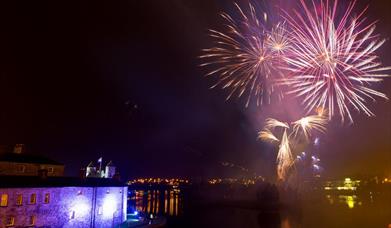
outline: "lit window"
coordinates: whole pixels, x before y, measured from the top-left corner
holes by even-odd
[[[54,168],[52,167],[48,167],[48,173],[53,173],[54,172]]]
[[[15,222],[15,217],[13,216],[9,216],[8,218],[7,216],[6,222],[6,226],[14,226]]]
[[[36,217],[37,216],[34,215],[30,216],[29,221],[29,226],[34,226],[36,221]]]
[[[21,204],[22,206],[23,200],[23,195],[21,194],[17,194],[16,203],[16,205],[20,206]]]
[[[36,202],[36,195],[34,192],[32,195],[31,193],[30,200],[30,204],[35,204]]]
[[[0,206],[2,207],[6,207],[8,204],[8,194],[2,194],[1,197],[1,201]]]
[[[103,213],[102,210],[103,209],[102,206],[99,206],[98,209],[98,215],[101,215]]]
[[[25,165],[17,165],[17,167],[16,171],[19,173],[24,173],[25,171]]]
[[[47,204],[50,202],[50,193],[46,193],[44,199],[44,203]]]

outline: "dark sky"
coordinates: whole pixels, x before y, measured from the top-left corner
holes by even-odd
[[[24,143],[31,152],[43,154],[67,164],[67,174],[77,174],[79,168],[92,160],[97,160],[100,156],[117,164],[124,177],[151,176],[211,176],[221,174],[222,170],[217,162],[225,160],[247,167],[264,175],[273,173],[275,149],[256,140],[256,133],[267,114],[258,108],[245,109],[241,101],[225,101],[226,91],[207,89],[214,81],[203,77],[205,70],[198,68],[200,49],[213,45],[207,35],[207,28],[221,28],[220,11],[233,11],[232,1],[212,0],[133,0],[129,1],[30,1],[0,4],[0,108],[0,144]],[[331,123],[329,134],[323,137],[320,152],[326,176],[339,176],[366,173],[391,173],[391,102],[381,100],[370,106],[378,116],[374,118],[356,115],[354,126]],[[380,19],[377,30],[383,37],[391,37],[391,7],[388,0],[370,2],[369,20]],[[380,51],[385,65],[391,65],[390,44],[389,40]],[[391,97],[391,78],[377,88]],[[277,114],[284,112],[284,107],[278,107]],[[359,3],[365,5],[366,1]]]

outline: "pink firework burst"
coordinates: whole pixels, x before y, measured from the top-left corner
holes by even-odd
[[[281,23],[271,26],[270,30],[266,29],[266,24],[269,20],[266,13],[258,14],[253,5],[249,2],[248,11],[242,10],[239,5],[235,3],[239,16],[233,17],[226,13],[221,13],[222,18],[225,20],[224,31],[209,30],[211,36],[215,42],[215,46],[207,49],[203,49],[203,54],[199,57],[205,62],[200,66],[208,67],[209,71],[206,75],[213,75],[218,78],[217,83],[211,87],[219,87],[230,90],[227,100],[235,95],[238,97],[247,96],[246,107],[248,106],[251,100],[255,100],[257,105],[261,105],[265,102],[270,103],[270,97],[275,90],[275,79],[281,75],[278,67],[282,62],[282,58],[283,54],[289,46],[288,37],[285,31],[285,25]]]
[[[367,107],[368,99],[375,101],[375,98],[380,97],[387,99],[386,95],[371,88],[371,84],[382,81],[386,77],[390,76],[388,72],[391,68],[382,66],[379,57],[375,52],[384,44],[385,39],[380,39],[379,35],[375,34],[375,22],[364,24],[366,8],[356,16],[352,16],[356,1],[350,1],[344,11],[337,0],[332,3],[328,0],[324,1],[312,2],[312,6],[301,0],[302,12],[296,11],[292,16],[285,12],[285,17],[291,29],[291,46],[288,54],[284,56],[288,65],[287,70],[291,76],[282,83],[288,85],[289,92],[303,98],[303,103],[308,111],[320,107],[329,109],[329,117],[339,115],[343,122],[346,118],[353,122],[351,112],[352,108],[369,116],[374,116],[373,112]]]

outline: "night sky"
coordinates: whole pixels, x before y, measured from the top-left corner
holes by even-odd
[[[102,156],[104,160],[112,160],[118,166],[123,177],[154,176],[182,176],[197,177],[221,175],[239,175],[239,171],[220,166],[218,161],[228,161],[247,168],[265,176],[272,175],[276,149],[255,139],[267,114],[282,115],[287,113],[284,105],[244,108],[244,102],[240,100],[225,101],[227,91],[209,89],[215,80],[203,77],[205,70],[199,67],[201,49],[211,47],[212,41],[207,35],[207,28],[222,28],[219,11],[234,11],[232,1],[214,0],[136,0],[130,1],[31,1],[0,4],[0,108],[0,144],[9,145],[24,142],[29,152],[42,154],[66,164],[67,175],[76,175],[80,167]],[[363,115],[354,115],[355,125],[340,125],[337,120],[331,123],[329,133],[322,137],[320,153],[325,176],[336,177],[361,174],[391,174],[391,103],[380,99],[369,106],[376,112],[377,118],[368,118]],[[384,37],[391,37],[391,2],[384,0],[370,1],[369,20],[380,19],[376,30]],[[379,52],[385,65],[391,65],[391,44],[389,40]],[[376,88],[391,96],[391,78]],[[359,1],[361,7],[369,1]]]

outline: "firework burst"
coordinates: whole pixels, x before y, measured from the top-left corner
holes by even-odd
[[[327,122],[328,122],[326,117],[319,115],[310,115],[312,116],[307,116],[300,119],[292,123],[293,127],[293,133],[296,137],[299,133],[301,131],[307,139],[308,139],[312,131],[315,130],[319,132],[325,133],[326,132],[326,128],[325,126]]]
[[[282,58],[286,52],[290,49],[291,45],[289,33],[286,27],[285,23],[277,23],[271,30],[268,34],[266,40],[266,46],[272,53],[276,55],[276,57],[280,56]],[[281,61],[280,57],[275,59],[280,59]]]
[[[303,98],[303,103],[308,111],[320,107],[327,108],[329,112],[329,118],[336,115],[340,116],[342,121],[347,118],[353,123],[351,112],[352,108],[369,116],[375,115],[367,106],[368,99],[375,101],[376,96],[387,99],[386,95],[369,87],[374,83],[382,81],[384,77],[388,77],[391,67],[383,67],[375,52],[384,44],[385,40],[380,38],[375,32],[375,22],[364,26],[364,10],[356,16],[352,16],[352,12],[355,5],[355,1],[350,2],[344,12],[338,12],[341,8],[337,0],[332,4],[328,1],[320,1],[318,5],[312,0],[312,7],[300,0],[304,13],[296,11],[292,17],[287,12],[285,16],[291,31],[291,35],[289,54],[284,56],[289,65],[287,69],[292,75],[282,83],[288,85],[289,92]]]
[[[238,97],[247,96],[246,101],[246,108],[253,98],[257,105],[261,105],[265,102],[270,103],[272,93],[275,92],[275,78],[281,73],[276,68],[281,62],[281,57],[287,47],[289,46],[284,24],[278,24],[268,31],[265,25],[268,20],[266,12],[261,16],[258,15],[253,5],[249,2],[249,13],[245,13],[238,4],[234,3],[240,16],[238,20],[234,20],[228,13],[220,13],[225,22],[225,32],[210,30],[210,36],[215,40],[215,47],[207,49],[203,49],[204,54],[199,57],[205,62],[201,66],[214,67],[206,75],[214,75],[218,77],[217,83],[211,87],[219,87],[230,90],[227,100],[235,95]]]
[[[271,118],[266,119],[264,128],[258,134],[258,138],[264,141],[272,143],[279,143],[279,148],[277,156],[277,174],[279,179],[285,180],[288,173],[289,169],[294,163],[292,152],[292,144],[300,135],[304,135],[306,140],[308,140],[312,133],[315,131],[322,133],[326,133],[326,126],[328,118],[324,116],[324,111],[322,114],[307,116],[300,119],[291,123],[292,127],[287,123]],[[276,132],[281,134],[281,128],[282,132],[281,140],[273,133]]]

